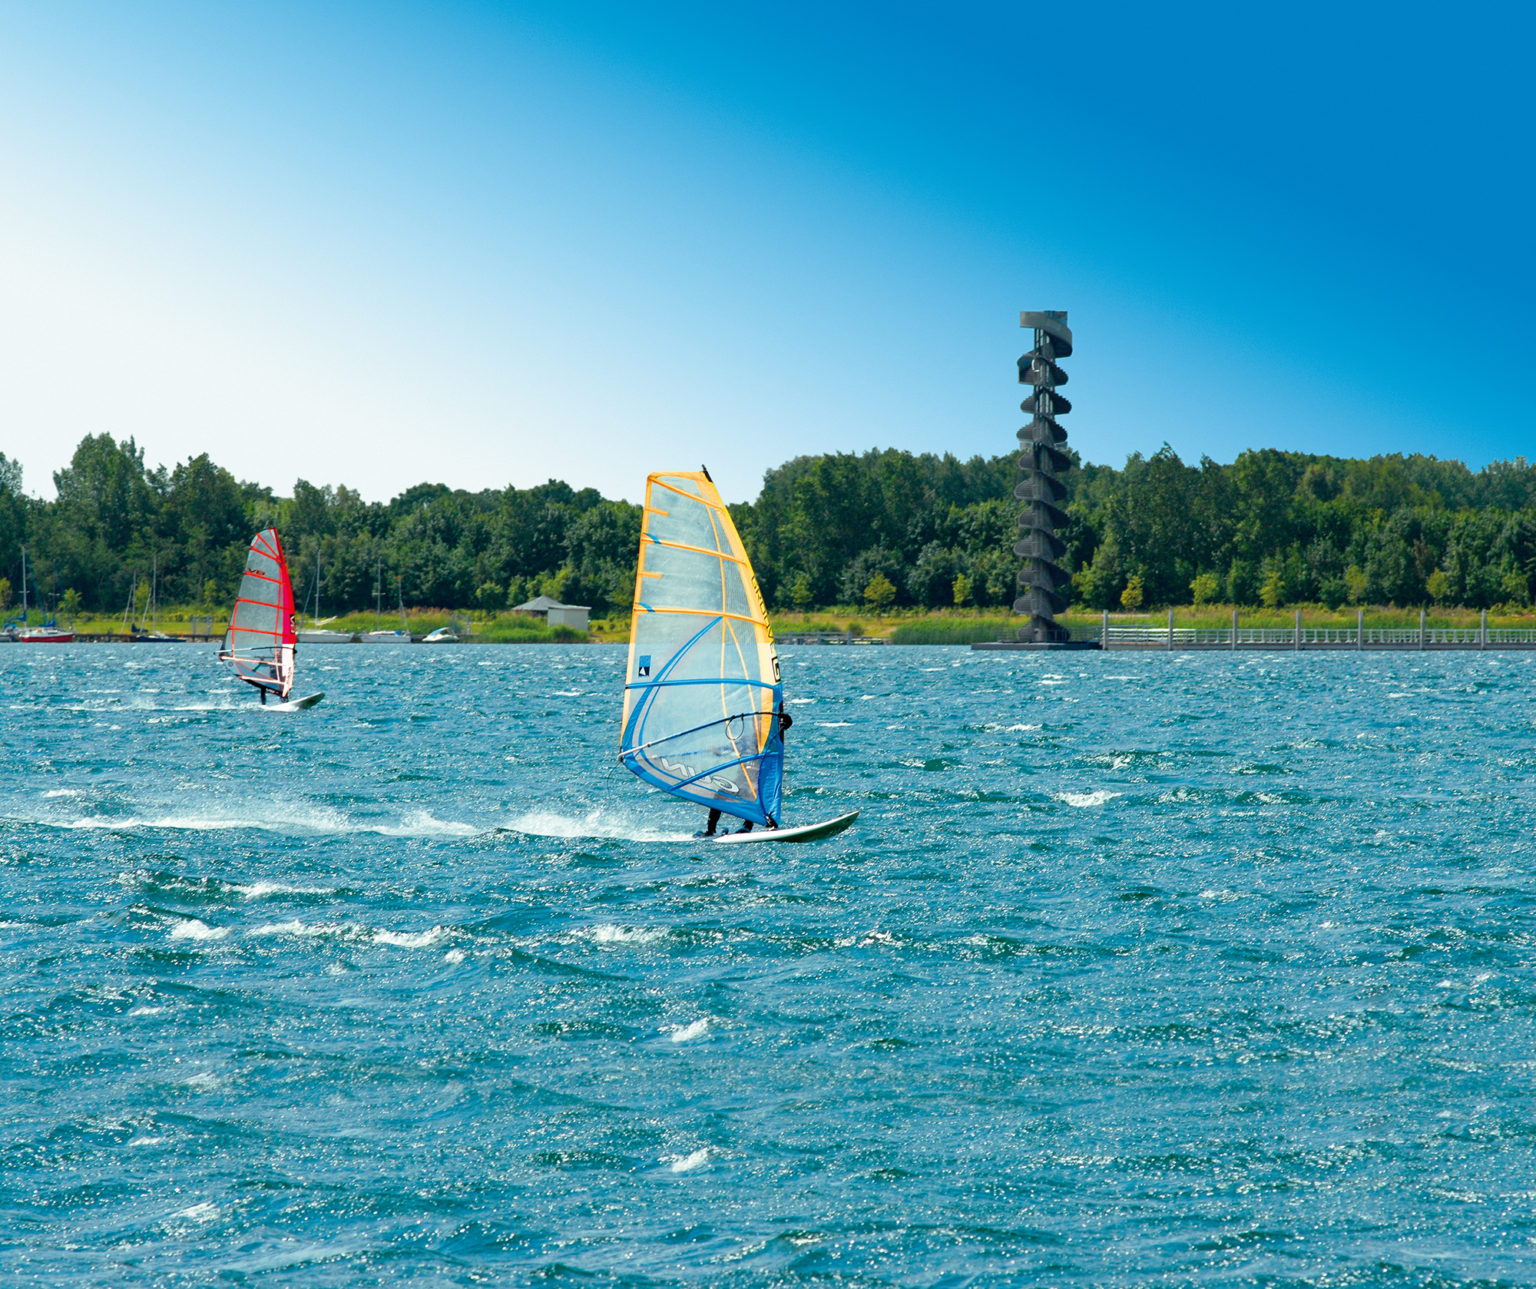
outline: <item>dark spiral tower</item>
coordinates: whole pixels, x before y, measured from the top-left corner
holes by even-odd
[[[1055,391],[1069,379],[1056,360],[1072,354],[1072,336],[1065,311],[1021,312],[1020,326],[1034,330],[1034,348],[1018,360],[1019,382],[1034,388],[1020,406],[1033,419],[1017,432],[1022,447],[1019,463],[1022,477],[1013,494],[1024,504],[1019,520],[1020,539],[1013,550],[1024,561],[1018,576],[1019,597],[1014,602],[1014,612],[1029,618],[1016,633],[1020,642],[1043,645],[1067,643],[1069,631],[1055,622],[1055,615],[1065,610],[1070,576],[1059,562],[1067,547],[1055,532],[1066,525],[1067,516],[1062,506],[1067,491],[1060,478],[1071,462],[1064,448],[1067,435],[1055,418],[1072,410],[1070,402]]]

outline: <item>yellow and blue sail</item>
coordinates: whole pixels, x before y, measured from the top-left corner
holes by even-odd
[[[643,780],[667,793],[758,824],[779,823],[782,796],[784,752],[778,717],[782,696],[780,670],[765,606],[744,547],[726,507],[707,472],[656,473],[648,476],[633,610],[619,757],[622,763]]]

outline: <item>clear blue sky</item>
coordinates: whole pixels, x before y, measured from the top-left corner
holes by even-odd
[[[51,496],[51,475],[87,431],[136,436],[154,463],[202,452],[285,493],[299,475],[382,499],[422,479],[474,488],[557,478],[636,498],[648,470],[708,463],[729,498],[754,497],[764,469],[797,454],[883,446],[992,455],[1015,445],[1020,309],[1067,308],[1075,332],[1070,439],[1087,460],[1114,462],[1167,441],[1188,460],[1266,445],[1355,456],[1402,449],[1482,462],[1532,452],[1533,394],[1532,9],[1510,6],[839,5],[17,3],[0,6],[0,450],[24,463],[28,490]]]

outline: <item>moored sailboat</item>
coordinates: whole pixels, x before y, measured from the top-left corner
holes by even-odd
[[[6,622],[0,632],[4,639],[20,643],[72,643],[75,638],[73,630],[60,628],[55,620],[47,611],[40,584],[37,589],[39,606],[45,616],[42,625],[31,625],[28,598],[29,581],[35,581],[35,576],[29,571],[26,548],[21,548],[22,571],[22,611],[20,620]]]
[[[376,601],[375,630],[363,633],[360,638],[364,644],[409,644],[414,642],[408,630],[406,615],[403,603],[403,588],[401,579],[397,577],[397,595],[399,606],[401,625],[400,629],[385,629],[378,626],[381,616],[382,590],[382,563],[376,568],[376,583],[375,587]]]
[[[647,482],[625,686],[619,762],[664,793],[702,806],[743,821],[743,830],[715,837],[717,841],[808,841],[838,833],[855,821],[858,812],[800,828],[783,828],[782,809],[785,716],[780,669],[765,606],[744,546],[707,470],[651,474]]]
[[[322,552],[317,546],[313,579],[313,611],[309,626],[298,625],[296,629],[298,643],[349,643],[355,640],[355,634],[349,631],[326,629],[325,623],[336,619],[320,619],[321,575]],[[310,600],[307,595],[304,607],[306,613],[311,608]]]

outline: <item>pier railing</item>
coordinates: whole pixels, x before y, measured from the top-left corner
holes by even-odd
[[[1230,627],[1178,627],[1170,620],[1167,626],[1147,624],[1122,625],[1109,623],[1107,618],[1096,627],[1077,627],[1073,634],[1085,640],[1097,639],[1103,648],[1225,649],[1391,649],[1395,650],[1536,648],[1536,628],[1488,628],[1485,620],[1476,627],[1430,627],[1422,621],[1418,627],[1369,627],[1362,620],[1354,627],[1305,627],[1298,621],[1291,627],[1242,627],[1235,619]]]
[[[1536,627],[1489,628],[1485,610],[1476,626],[1429,626],[1426,611],[1420,610],[1418,626],[1367,626],[1363,610],[1358,613],[1355,626],[1303,626],[1299,611],[1290,627],[1242,626],[1235,610],[1229,626],[1180,627],[1170,610],[1165,626],[1154,623],[1111,623],[1108,612],[1104,612],[1099,623],[1074,623],[1066,647],[1082,649],[1223,650],[1252,649],[1283,650],[1441,650],[1536,649]],[[973,649],[998,650],[1037,647],[1004,636],[995,641],[972,644]]]

